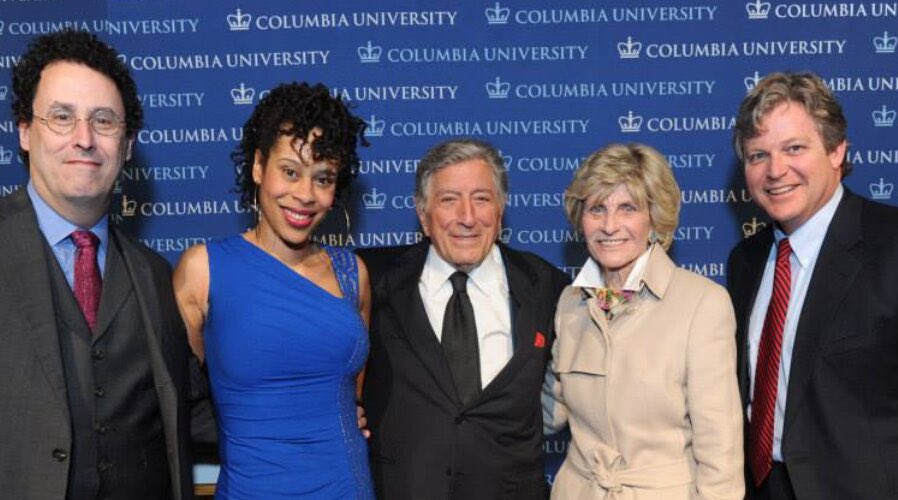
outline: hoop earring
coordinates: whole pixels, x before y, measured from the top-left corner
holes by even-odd
[[[347,236],[351,235],[351,222],[349,213],[346,204],[341,200],[336,200],[336,204],[338,204],[342,210],[344,216],[344,220],[346,228],[346,232]]]
[[[259,185],[257,183],[255,187],[252,205],[251,207],[254,211],[256,216],[256,225],[260,224],[261,217],[260,206],[259,208],[258,199]]]

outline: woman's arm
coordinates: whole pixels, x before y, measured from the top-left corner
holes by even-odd
[[[744,492],[742,411],[737,382],[735,340],[735,319],[729,295],[721,286],[709,284],[691,320],[687,347],[686,374],[687,405],[693,432],[693,450],[696,463],[696,488],[701,499],[743,499]]]
[[[558,355],[562,342],[566,341],[570,342],[570,338],[564,340],[565,332],[560,327],[560,319],[563,306],[563,294],[562,299],[558,303],[554,321],[554,329],[556,337],[552,347],[552,355],[545,375],[541,399],[543,415],[543,430],[546,435],[561,431],[567,423],[568,417],[568,411],[564,401],[561,380],[556,370]]]
[[[366,266],[361,258],[354,256],[357,260],[359,281],[359,312],[364,322],[366,327],[370,327],[371,301],[370,279]],[[365,369],[364,366],[357,376],[356,391],[356,397],[360,402],[364,381]]]
[[[197,245],[184,252],[174,272],[173,283],[175,295],[179,310],[187,330],[189,345],[199,361],[204,362],[203,328],[208,310],[209,272],[208,254],[205,245]]]
[[[367,328],[370,326],[371,300],[371,293],[369,273],[365,264],[361,258],[354,256],[357,260],[359,281],[359,311]]]
[[[366,266],[361,258],[355,256],[358,265],[359,285],[359,312],[366,326],[370,328],[371,299],[370,278]],[[358,402],[357,411],[358,427],[366,438],[370,437],[370,430],[367,429],[367,421],[363,407]],[[364,366],[357,376],[356,387],[356,397],[357,401],[361,401],[363,387],[365,374]]]

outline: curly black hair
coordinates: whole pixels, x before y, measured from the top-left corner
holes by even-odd
[[[67,61],[82,64],[110,78],[115,84],[120,93],[125,109],[126,136],[130,138],[143,126],[143,110],[137,94],[137,87],[125,63],[120,60],[118,52],[91,33],[69,29],[37,37],[32,41],[12,72],[12,107],[13,119],[18,123],[33,121],[33,103],[43,69],[52,62]],[[20,149],[20,154],[27,165],[28,154]]]
[[[338,169],[335,195],[342,200],[352,177],[356,176],[359,168],[359,158],[356,150],[357,144],[370,145],[364,136],[365,122],[350,112],[350,107],[338,97],[333,97],[323,84],[310,85],[305,82],[293,82],[278,85],[261,100],[243,127],[243,138],[230,156],[235,165],[237,190],[241,195],[242,204],[249,209],[252,205],[256,189],[252,171],[256,151],[260,151],[264,163],[279,136],[283,135],[305,140],[313,129],[319,128],[323,133],[311,143],[313,158],[317,161],[326,160],[334,162]]]

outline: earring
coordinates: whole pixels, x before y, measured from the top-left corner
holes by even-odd
[[[659,238],[657,232],[653,229],[650,233],[648,241],[649,246],[651,246],[658,242]]]
[[[335,201],[339,205],[343,212],[345,225],[346,227],[346,232],[347,236],[351,235],[351,222],[349,213],[345,203],[339,199]],[[333,206],[330,208],[333,209]]]
[[[256,217],[256,226],[260,223],[261,218],[261,214],[260,207],[258,203],[258,198],[259,186],[260,185],[256,184],[254,192],[253,200],[251,208],[254,210]]]

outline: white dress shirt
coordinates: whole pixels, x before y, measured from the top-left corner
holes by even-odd
[[[749,324],[750,394],[754,395],[754,382],[759,345],[763,327],[772,292],[778,241],[788,236],[792,251],[790,258],[791,270],[791,293],[783,331],[777,392],[774,416],[774,429],[772,458],[776,461],[783,461],[781,449],[784,419],[787,401],[787,389],[791,366],[791,360],[797,328],[803,304],[824,237],[844,192],[840,184],[831,198],[822,208],[800,227],[787,236],[778,227],[774,231],[775,241],[770,250],[762,279],[752,310]],[[749,418],[751,414],[751,405],[749,404]]]
[[[467,291],[473,307],[479,347],[481,383],[482,387],[486,387],[509,361],[513,353],[513,339],[511,328],[509,293],[505,269],[500,250],[494,245],[482,263],[468,274]],[[419,282],[419,289],[427,315],[437,338],[441,341],[444,314],[446,306],[452,294],[452,285],[448,278],[457,270],[440,256],[431,245]]]

